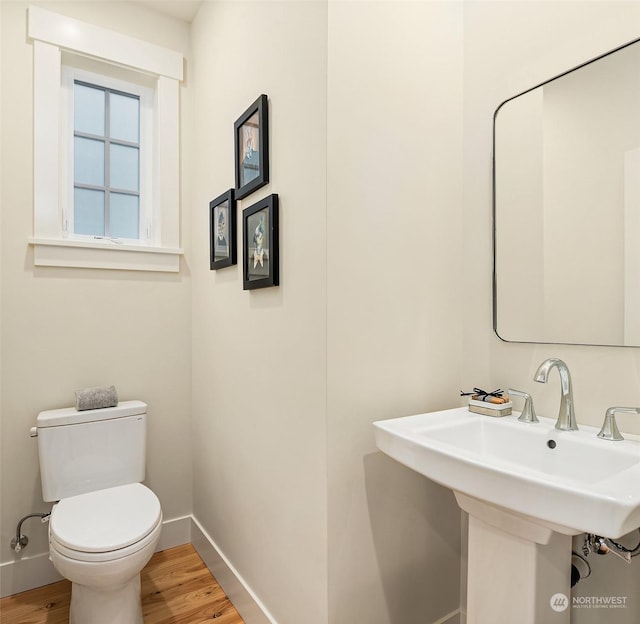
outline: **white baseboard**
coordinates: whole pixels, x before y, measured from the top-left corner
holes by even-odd
[[[64,579],[55,569],[49,559],[49,553],[46,552],[20,558],[0,564],[0,597],[5,597],[39,587],[62,580]],[[192,521],[191,516],[185,516],[180,518],[164,521],[161,536],[155,551],[164,550],[187,543],[191,542],[191,529]]]
[[[220,549],[196,519],[190,515],[163,522],[162,533],[156,551],[160,551],[191,542],[203,561],[238,611],[246,624],[278,624],[274,618]],[[63,577],[58,574],[49,560],[47,552],[0,564],[0,597],[16,594],[61,580]],[[460,610],[456,610],[432,624],[464,624],[465,619]]]
[[[219,548],[196,519],[192,517],[191,541],[194,547],[214,577],[223,589],[246,624],[278,624],[273,617]]]
[[[164,521],[161,536],[155,551],[160,551],[191,542],[200,556],[247,624],[277,624],[275,620],[236,570],[195,518],[190,515]],[[23,557],[0,565],[0,597],[16,594],[64,579],[55,569],[49,559],[49,552]]]
[[[467,621],[460,609],[456,609],[456,610],[439,619],[432,624],[463,624]]]
[[[8,562],[0,564],[0,594],[1,598],[59,581],[63,578],[55,569],[49,559],[49,552],[24,557]]]
[[[182,517],[164,521],[160,538],[155,550],[157,552],[165,550],[191,542],[191,515],[187,515]]]

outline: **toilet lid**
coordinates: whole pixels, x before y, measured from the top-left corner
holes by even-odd
[[[142,539],[154,529],[161,517],[161,507],[158,499],[154,493],[142,484],[136,483],[101,490],[63,499],[55,506],[50,519],[50,530],[58,542],[71,549],[84,552],[106,552],[124,548]]]

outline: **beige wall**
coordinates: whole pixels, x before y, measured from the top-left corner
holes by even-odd
[[[190,270],[185,262],[179,275],[116,271],[33,267],[33,252],[26,242],[33,229],[32,80],[32,47],[26,38],[26,2],[1,2],[2,15],[2,169],[1,192],[2,228],[2,523],[0,559],[10,562],[15,556],[8,546],[19,518],[31,512],[48,510],[51,505],[42,503],[36,440],[29,438],[29,430],[40,410],[74,405],[76,388],[115,384],[121,399],[141,399],[149,404],[147,484],[159,495],[166,520],[182,516],[191,512],[190,397],[191,359],[189,338],[191,325]],[[129,3],[71,3],[46,3],[52,10],[126,33],[189,54],[189,26]],[[46,528],[36,523],[27,527],[30,544],[24,554],[29,556],[48,551]],[[182,243],[188,248],[188,219],[183,217]],[[187,88],[182,88],[182,106],[187,106]]]
[[[327,7],[325,2],[213,2],[203,4],[193,24],[192,37],[196,91],[194,111],[193,228],[193,417],[194,515],[279,624],[321,624],[327,622],[326,573],[327,544],[326,529],[326,41]],[[239,202],[237,224],[241,227],[241,209],[274,192],[280,198],[280,287],[242,291],[242,237],[239,231],[239,265],[216,271],[209,271],[209,201],[234,185],[234,122],[262,92],[269,97],[271,183]]]
[[[553,378],[544,386],[532,381],[537,365],[549,357],[560,357],[567,363],[572,373],[578,423],[600,426],[606,409],[614,405],[640,405],[640,349],[578,346],[513,344],[501,342],[491,331],[491,127],[493,110],[505,99],[638,36],[637,26],[640,21],[640,4],[633,2],[469,2],[465,8],[465,55],[464,59],[465,123],[465,277],[482,294],[465,314],[466,341],[464,351],[468,379],[488,378],[488,385],[495,387],[515,387],[532,393],[538,415],[556,417],[559,403],[559,379]],[[593,576],[576,587],[577,594],[598,596],[617,595],[629,596],[632,606],[613,614],[584,610],[573,614],[576,624],[588,624],[603,621],[630,624],[640,619],[640,605],[636,599],[640,578],[640,566],[618,565],[611,557],[592,559]],[[622,415],[618,420],[621,430],[640,433],[640,418]],[[512,295],[527,306],[527,293],[525,289]],[[627,543],[637,543],[637,532]]]
[[[498,267],[496,283],[499,314],[497,318],[497,331],[501,338],[507,340],[521,340],[544,336],[544,275],[540,260],[543,247],[543,215],[539,208],[542,204],[543,190],[543,170],[541,157],[543,146],[543,89],[537,89],[506,103],[499,111],[496,117],[496,197],[495,201],[496,219],[501,225],[497,228],[496,252]],[[525,307],[520,299],[513,296],[514,289],[520,288],[523,283],[527,284],[528,301]]]
[[[370,424],[375,420],[457,405],[461,386],[515,386],[533,392],[539,414],[554,415],[559,400],[556,380],[542,387],[531,381],[536,366],[546,357],[561,356],[572,369],[579,423],[598,424],[610,404],[639,404],[640,350],[504,344],[491,332],[491,121],[494,108],[506,97],[637,35],[638,3],[510,2],[319,2],[205,2],[190,27],[128,2],[46,4],[51,8],[182,51],[189,57],[182,91],[183,137],[182,241],[187,253],[179,276],[34,267],[26,239],[32,230],[31,47],[25,40],[25,2],[2,2],[2,173],[1,198],[2,220],[2,561],[13,557],[6,547],[18,517],[42,507],[35,441],[27,437],[38,410],[72,404],[75,388],[115,382],[122,398],[141,398],[150,404],[148,482],[159,495],[167,519],[192,512],[279,624],[401,624],[433,622],[458,607],[460,564],[460,515],[451,494],[377,452]],[[209,271],[208,201],[233,185],[233,122],[261,92],[270,95],[272,183],[241,202],[238,210],[273,192],[281,201],[281,287],[253,292],[242,292],[240,243],[238,267]],[[607,558],[578,589],[589,594],[635,595],[637,572]],[[32,529],[29,555],[46,550],[45,532]],[[621,429],[640,432],[640,421],[620,415]],[[629,624],[639,616],[629,608],[618,621]]]
[[[613,345],[624,344],[625,262],[625,229],[624,154],[640,146],[640,117],[637,112],[640,95],[640,46],[631,46],[548,85],[544,88],[545,108],[545,237],[545,320],[550,326],[543,335],[547,341],[590,342]],[[581,107],[566,105],[572,92],[585,104]],[[570,238],[581,242],[579,246],[566,244]],[[590,128],[585,150],[585,128]],[[588,274],[588,280],[579,279]]]
[[[465,221],[476,233],[475,242],[466,246],[466,272],[473,282],[483,286],[484,296],[466,314],[467,325],[473,328],[476,346],[490,346],[477,360],[477,370],[490,369],[492,382],[503,387],[518,384],[532,392],[539,411],[551,415],[557,412],[560,385],[554,378],[546,385],[535,384],[532,380],[536,368],[546,357],[555,356],[565,359],[573,375],[578,422],[600,426],[606,407],[619,404],[640,405],[640,349],[552,345],[525,345],[500,342],[490,329],[491,299],[491,230],[491,125],[493,109],[507,97],[636,36],[640,5],[630,2],[530,2],[473,2],[466,6],[465,51],[465,153],[467,160],[465,172]],[[640,432],[640,419],[621,416],[626,431]],[[466,360],[474,359],[474,349],[470,343],[465,349]],[[527,292],[514,293],[526,306]],[[508,23],[508,31],[501,26]]]
[[[280,624],[332,622],[432,622],[458,607],[460,516],[451,494],[383,457],[375,448],[371,423],[377,419],[445,406],[457,401],[460,352],[459,258],[461,107],[461,9],[446,3],[335,3],[313,2],[205,3],[194,22],[196,156],[193,230],[194,496],[195,516]],[[242,293],[240,268],[208,271],[207,201],[233,184],[232,122],[261,91],[270,95],[272,184],[242,202],[244,207],[271,192],[278,192],[282,203],[282,275],[279,289]]]
[[[462,65],[462,7],[459,3],[329,2],[328,147],[327,243],[328,247],[328,329],[329,621],[333,624],[360,622],[371,624],[421,624],[438,620],[459,606],[460,514],[451,493],[377,452],[372,433],[372,421],[457,405],[460,384],[462,288],[459,230],[461,225]]]

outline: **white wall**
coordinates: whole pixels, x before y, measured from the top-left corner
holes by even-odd
[[[1,206],[2,214],[2,523],[0,559],[8,563],[17,557],[8,547],[19,519],[30,512],[50,510],[50,504],[42,502],[36,439],[29,438],[29,430],[40,410],[74,405],[76,388],[115,384],[121,399],[141,399],[149,404],[147,484],[159,495],[165,519],[180,517],[191,512],[190,397],[191,359],[189,338],[191,321],[190,270],[184,262],[178,275],[115,271],[34,267],[32,250],[26,242],[33,230],[32,75],[32,45],[26,40],[26,11],[28,2],[1,2],[2,20],[2,154]],[[189,30],[186,24],[130,3],[70,3],[46,3],[52,10],[110,28],[189,54]],[[31,540],[23,556],[47,552],[46,526],[32,522],[22,527]],[[183,212],[183,244],[188,248],[188,219]],[[187,89],[182,88],[182,106],[187,105]],[[188,156],[182,160],[185,167],[189,164]],[[184,133],[183,148],[189,137]],[[184,188],[183,206],[188,195]]]
[[[633,2],[469,2],[465,8],[465,55],[464,59],[465,113],[465,221],[467,225],[465,275],[482,295],[476,298],[476,306],[468,309],[465,318],[467,340],[464,351],[468,374],[480,379],[489,371],[489,386],[516,387],[533,394],[538,414],[553,417],[557,414],[560,393],[558,379],[551,379],[547,385],[535,384],[532,379],[538,365],[547,357],[560,357],[568,364],[572,374],[578,423],[600,426],[606,409],[614,405],[640,405],[640,349],[577,346],[509,344],[500,341],[491,331],[491,128],[493,111],[500,102],[509,97],[636,37],[640,14],[640,4]],[[606,621],[627,624],[638,621],[640,613],[636,590],[640,583],[640,567],[635,559],[632,566],[616,565],[616,560],[591,557],[594,575],[575,588],[584,595],[627,595],[630,603],[627,609],[609,613],[585,610],[573,613],[575,624]],[[618,421],[622,430],[640,433],[640,419],[622,416]],[[524,291],[512,294],[526,304],[528,294]],[[628,542],[637,541],[637,532]]]

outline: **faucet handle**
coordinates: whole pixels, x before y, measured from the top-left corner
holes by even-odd
[[[510,389],[506,392],[510,395],[517,396],[525,399],[525,403],[521,413],[518,419],[519,422],[534,423],[539,422],[534,409],[532,397],[528,393],[514,389]]]
[[[627,413],[633,413],[640,414],[640,408],[634,407],[611,407],[607,409],[604,422],[600,431],[596,436],[603,439],[618,441],[624,440],[624,439],[617,426],[615,415],[616,412]]]

